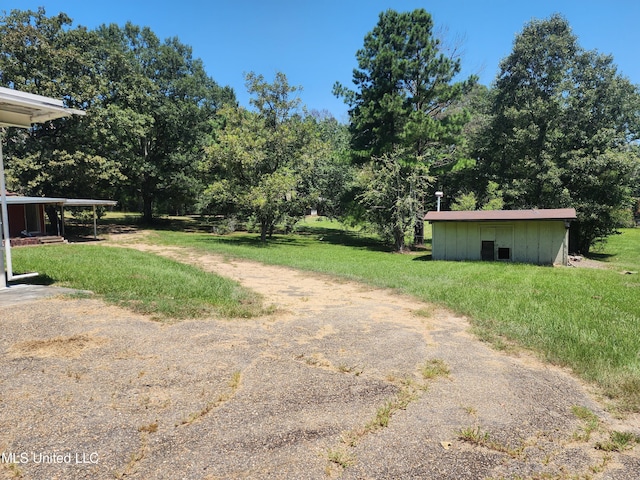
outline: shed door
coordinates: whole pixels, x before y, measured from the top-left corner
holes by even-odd
[[[491,261],[495,260],[495,242],[491,240],[487,241],[488,240],[482,240],[481,245],[481,259],[484,261]]]
[[[491,227],[482,227],[481,230],[481,259],[484,261],[491,261],[495,260],[495,251],[496,229]]]

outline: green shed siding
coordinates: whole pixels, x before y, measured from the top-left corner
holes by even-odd
[[[566,265],[568,256],[568,231],[563,220],[511,220],[507,221],[476,222],[472,221],[432,221],[432,255],[434,260],[481,260],[482,241],[493,242],[495,258],[505,261],[540,264],[557,264]]]

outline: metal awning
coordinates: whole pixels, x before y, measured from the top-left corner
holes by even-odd
[[[93,221],[94,239],[97,239],[97,217],[96,206],[113,206],[117,205],[117,201],[109,200],[83,199],[66,199],[62,207],[68,206],[75,207],[93,207]],[[64,214],[63,216],[63,223],[64,221]]]
[[[116,206],[118,202],[114,200],[94,199],[72,199],[52,197],[38,197],[14,195],[10,194],[6,196],[8,205],[23,204],[47,204],[54,205],[52,204],[74,207],[110,206]]]
[[[113,200],[97,199],[70,199],[50,197],[35,197],[15,195],[6,195],[6,201],[7,205],[25,205],[29,204],[46,205],[57,205],[63,208],[66,207],[89,207],[93,208],[93,220],[94,238],[97,238],[97,216],[96,207],[101,206],[107,206],[112,207],[117,205],[117,201]],[[62,228],[64,233],[64,210],[62,216]]]
[[[0,125],[24,128],[31,128],[32,124],[36,123],[40,123],[74,114],[85,115],[83,111],[64,107],[63,101],[39,95],[18,91],[0,86]]]
[[[14,195],[6,195],[6,201],[7,205],[11,205],[36,204],[52,204],[63,205],[67,200],[63,198],[43,197],[34,197]]]
[[[31,128],[32,124],[43,122],[73,115],[73,114],[84,115],[83,111],[65,108],[63,101],[39,95],[18,91],[0,86],[0,126],[8,126],[24,128]],[[2,235],[5,243],[0,242],[1,251],[0,256],[0,288],[5,288],[7,281],[33,276],[38,274],[13,275],[12,267],[11,252],[8,223],[8,214],[6,188],[2,149],[3,140],[0,131],[0,220],[2,224]],[[6,277],[5,273],[5,255],[6,257]]]
[[[116,206],[118,201],[111,200],[89,199],[65,199],[63,204],[64,206],[79,207],[105,206]]]

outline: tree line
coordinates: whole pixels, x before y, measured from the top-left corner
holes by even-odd
[[[383,12],[357,52],[352,87],[336,84],[333,90],[349,107],[349,125],[341,124],[327,112],[307,111],[300,99],[300,87],[290,85],[285,74],[279,71],[271,81],[252,71],[244,76],[251,106],[240,107],[231,88],[217,84],[189,48],[174,37],[161,41],[148,27],[104,25],[92,30],[75,25],[65,13],[48,17],[43,7],[35,11],[14,10],[0,17],[0,85],[62,99],[70,107],[86,110],[87,115],[50,121],[26,131],[10,128],[4,133],[8,188],[27,195],[115,198],[125,210],[140,211],[147,222],[160,213],[204,213],[253,222],[264,241],[278,225],[288,230],[308,209],[372,226],[400,252],[410,234],[417,245],[423,241],[423,214],[434,206],[436,189],[445,191],[445,209],[575,207],[579,216],[572,229],[572,250],[586,253],[598,241],[629,222],[640,198],[638,145],[640,105],[639,89],[618,72],[611,57],[581,48],[566,19],[558,15],[527,23],[514,41],[512,53],[501,62],[498,76],[490,88],[477,84],[477,77],[460,78],[461,57],[437,35],[432,16],[424,10]]]

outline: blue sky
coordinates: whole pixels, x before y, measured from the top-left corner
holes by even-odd
[[[463,75],[478,74],[482,84],[488,85],[495,79],[500,61],[510,53],[515,36],[531,18],[546,18],[558,12],[567,18],[582,47],[613,55],[620,72],[636,84],[640,84],[640,55],[636,52],[640,41],[640,3],[636,0],[535,0],[421,0],[172,0],[0,0],[0,10],[46,8],[48,16],[65,11],[76,24],[92,28],[104,23],[124,24],[128,19],[139,26],[148,26],[162,39],[175,36],[193,48],[194,57],[201,58],[209,75],[220,84],[233,87],[241,104],[248,105],[243,73],[250,71],[263,74],[269,81],[277,71],[285,72],[291,84],[303,86],[301,97],[309,109],[327,110],[345,122],[347,107],[330,93],[335,80],[352,87],[351,73],[356,66],[355,52],[362,47],[364,35],[376,25],[379,13],[390,8],[400,11],[424,8],[432,14],[436,28],[444,28],[451,43],[461,38]]]

